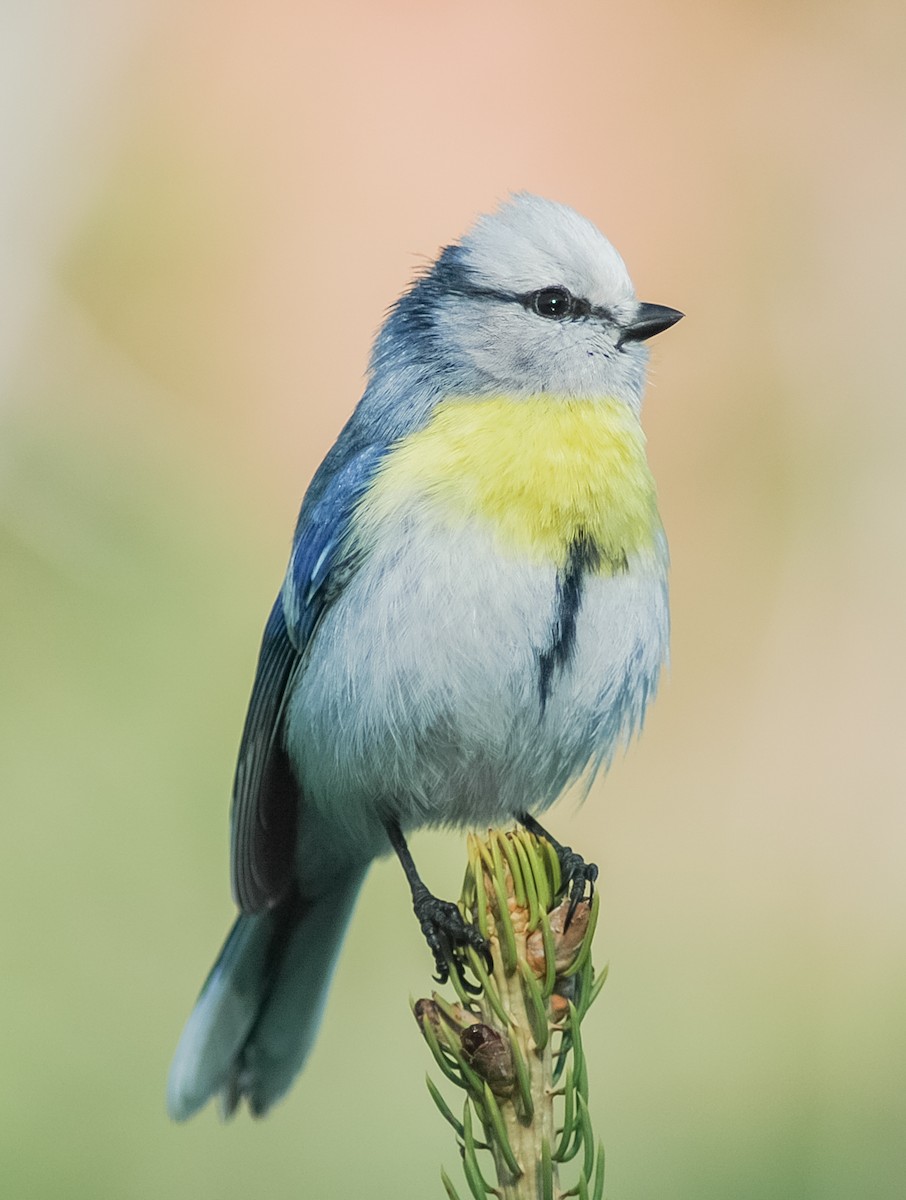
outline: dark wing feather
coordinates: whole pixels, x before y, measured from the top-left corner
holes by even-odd
[[[232,850],[231,861],[233,894],[242,912],[253,913],[275,904],[285,893],[291,878],[296,827],[297,789],[279,736],[283,706],[298,656],[288,636],[283,613],[282,598],[278,597],[266,626],[239,755],[234,784],[231,832]]]
[[[356,504],[368,488],[385,448],[372,445],[354,456],[338,469],[312,505],[303,505],[287,575],[265,629],[235,776],[231,828],[231,869],[234,898],[243,912],[254,913],[277,904],[292,883],[300,794],[283,741],[283,713],[306,648],[328,603],[339,593],[354,570],[355,560],[346,547],[348,530]]]

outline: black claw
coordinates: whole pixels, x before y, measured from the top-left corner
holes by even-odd
[[[580,902],[585,899],[586,887],[588,888],[588,900],[594,896],[594,885],[598,875],[598,868],[595,864],[586,862],[583,858],[568,847],[562,847],[562,851],[558,853],[561,869],[561,876],[564,893],[569,893],[570,903],[563,930],[568,929]]]
[[[519,816],[519,821],[526,829],[537,837],[544,838],[556,852],[560,866],[561,880],[561,895],[569,895],[570,902],[564,929],[568,929],[579,903],[583,900],[587,886],[589,900],[594,896],[594,882],[598,875],[598,869],[595,864],[587,862],[569,847],[561,844],[554,838],[528,813],[524,813]]]
[[[458,956],[454,956],[453,961],[459,982],[465,991],[472,995],[479,995],[482,990],[480,986],[474,984],[468,980],[465,974],[465,968],[462,959]]]
[[[489,946],[477,927],[466,922],[455,904],[438,899],[424,888],[413,897],[413,908],[434,959],[437,972],[435,982],[445,984],[449,978],[451,962],[456,970],[458,978],[467,991],[477,995],[481,989],[469,983],[465,978],[461,951],[470,946],[482,955],[490,972],[493,964]]]

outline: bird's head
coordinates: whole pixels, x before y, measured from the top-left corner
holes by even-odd
[[[434,356],[448,383],[460,392],[521,395],[548,393],[581,398],[615,397],[638,409],[644,382],[648,338],[677,322],[683,314],[672,308],[639,302],[621,256],[593,224],[566,206],[528,194],[516,195],[490,215],[482,216],[460,242],[444,249],[428,272],[399,303],[387,328],[394,337],[412,341],[421,356]]]

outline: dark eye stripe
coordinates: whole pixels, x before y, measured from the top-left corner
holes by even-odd
[[[574,296],[564,287],[556,285],[526,293],[518,293],[477,286],[460,282],[456,287],[449,289],[454,294],[468,298],[485,299],[518,303],[528,310],[549,319],[577,319],[590,316],[598,319],[613,320],[612,314],[607,308],[594,306],[586,299]],[[549,296],[555,293],[562,297],[568,302],[560,312],[542,313],[536,306],[540,298]]]

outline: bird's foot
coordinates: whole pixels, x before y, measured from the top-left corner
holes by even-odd
[[[519,818],[519,822],[532,834],[547,841],[556,853],[560,867],[561,881],[561,894],[569,896],[569,907],[564,928],[569,927],[579,903],[586,898],[586,887],[589,901],[594,895],[594,885],[598,875],[598,868],[596,864],[586,862],[582,856],[558,841],[528,813],[523,813]]]
[[[436,982],[443,984],[448,980],[451,964],[466,990],[476,993],[480,990],[465,979],[462,951],[469,947],[474,948],[483,959],[489,973],[494,967],[489,945],[477,926],[467,923],[454,903],[437,898],[423,885],[413,892],[413,907],[423,933],[434,957],[437,973]]]
[[[596,864],[587,862],[577,853],[567,846],[555,846],[560,866],[561,876],[561,887],[564,894],[569,896],[569,907],[563,928],[568,929],[579,903],[586,898],[586,888],[588,891],[588,900],[592,899],[594,892],[594,885],[598,875],[598,868]]]

